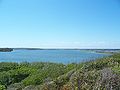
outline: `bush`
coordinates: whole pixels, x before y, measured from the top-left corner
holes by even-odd
[[[4,71],[8,71],[10,70],[17,69],[18,68],[18,64],[16,63],[11,63],[1,62],[0,65],[0,72]]]
[[[0,85],[0,90],[6,90],[6,87],[4,85]]]

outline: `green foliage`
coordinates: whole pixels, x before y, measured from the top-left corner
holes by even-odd
[[[0,90],[6,90],[6,87],[4,85],[0,85]]]
[[[0,72],[5,71],[14,70],[12,69],[17,69],[18,67],[18,63],[11,63],[1,62],[0,65]]]
[[[9,85],[7,88],[7,90],[22,90],[22,88],[25,88],[23,84],[21,83],[16,83]]]
[[[60,75],[64,74],[65,66],[62,64],[56,64],[50,63],[46,63],[42,69],[38,69],[36,73],[34,73],[25,79],[23,80],[23,84],[26,85],[38,85],[44,82],[45,79],[49,77],[49,78],[54,79],[58,77]]]
[[[103,58],[96,60],[82,63],[76,64],[77,63],[66,64],[68,65],[53,63],[48,63],[38,62],[30,63],[26,62],[20,63],[3,63],[5,62],[0,63],[0,90],[5,90],[5,87],[7,87],[11,89],[18,89],[29,90],[29,88],[34,88],[34,90],[76,90],[98,90],[109,90],[111,86],[113,89],[114,90],[119,90],[120,84],[120,54],[118,53],[105,58]]]
[[[21,81],[27,77],[32,73],[36,71],[35,70],[31,68],[26,68],[28,67],[24,68],[22,67],[17,69],[6,71],[8,72],[5,71],[0,73],[0,83],[6,85],[6,86],[11,84],[20,82]]]

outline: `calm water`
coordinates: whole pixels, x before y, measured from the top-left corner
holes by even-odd
[[[0,62],[26,62],[24,61],[31,62],[51,62],[62,63],[66,64],[69,63],[73,63],[73,62],[77,63],[85,61],[94,60],[92,59],[100,58],[108,55],[106,54],[101,54],[88,52],[79,50],[15,50],[12,52],[0,52]]]

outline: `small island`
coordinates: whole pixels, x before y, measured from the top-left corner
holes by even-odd
[[[0,48],[0,52],[10,52],[14,50],[11,48]]]

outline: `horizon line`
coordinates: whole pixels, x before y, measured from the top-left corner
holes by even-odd
[[[78,50],[81,49],[120,49],[120,48],[60,48],[62,47],[56,48],[42,48],[38,47],[40,48],[36,47],[0,47],[1,48],[6,48],[19,49],[75,49],[73,50],[78,49]]]

